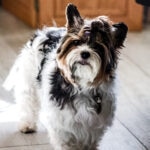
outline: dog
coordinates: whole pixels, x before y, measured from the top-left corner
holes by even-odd
[[[91,19],[83,19],[80,14],[76,6],[72,4],[68,4],[66,11],[66,27],[46,27],[41,30],[38,30],[31,39],[26,44],[22,50],[10,72],[4,84],[5,88],[9,89],[14,89],[14,93],[17,103],[20,108],[20,119],[19,128],[22,133],[31,133],[36,131],[38,118],[40,109],[44,109],[46,112],[46,127],[49,134],[51,144],[55,150],[96,150],[99,142],[102,138],[108,127],[112,124],[116,107],[116,90],[117,76],[116,72],[120,50],[123,46],[124,41],[128,30],[128,27],[122,22],[115,24],[107,16],[101,16]]]

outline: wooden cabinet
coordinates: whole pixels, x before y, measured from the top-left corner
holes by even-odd
[[[37,27],[38,24],[37,19],[38,18],[36,9],[35,8],[35,0],[2,0],[2,6],[7,10],[16,16],[20,19],[24,21],[26,23],[32,27]]]
[[[113,21],[118,22],[122,22],[122,21],[128,24],[130,30],[141,30],[142,28],[142,6],[137,4],[136,4],[135,0],[84,0],[16,0],[14,1],[10,0],[2,0],[3,4],[5,8],[9,9],[6,4],[9,2],[14,3],[21,1],[23,2],[24,1],[26,5],[33,5],[29,7],[34,8],[33,12],[31,9],[26,9],[27,13],[27,14],[31,12],[30,21],[23,20],[25,21],[33,27],[40,27],[44,25],[52,25],[56,22],[57,26],[64,26],[66,21],[65,18],[65,10],[67,3],[71,3],[75,4],[78,8],[82,16],[89,18],[95,17],[101,15],[106,15],[110,17]],[[36,21],[32,21],[34,22],[34,24],[28,23],[33,20],[31,19],[34,11],[36,15],[32,18]],[[31,1],[28,4],[27,1]]]

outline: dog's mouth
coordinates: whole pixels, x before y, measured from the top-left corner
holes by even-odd
[[[92,65],[86,60],[81,60],[79,61],[78,61],[74,64],[76,65],[80,65],[82,67],[90,67],[88,68],[92,69]]]
[[[74,63],[70,68],[72,73],[74,73],[76,70],[78,65],[79,66],[85,67],[83,66],[92,68],[91,64],[85,60],[80,60],[75,62]]]
[[[78,61],[77,64],[84,65],[92,66],[85,60],[80,60],[82,61]]]

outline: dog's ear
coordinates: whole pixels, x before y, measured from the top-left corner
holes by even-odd
[[[68,4],[67,8],[66,9],[66,16],[67,22],[66,27],[67,25],[68,32],[72,29],[78,29],[82,27],[80,26],[82,26],[84,21],[83,20],[81,16],[80,15],[79,11],[78,11],[76,6],[72,4]]]
[[[126,37],[128,29],[127,25],[121,22],[122,23],[113,24],[112,27],[113,25],[112,33],[113,31],[113,36],[114,46],[115,48],[119,48],[123,46],[123,43]]]

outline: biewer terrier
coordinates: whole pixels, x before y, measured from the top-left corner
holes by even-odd
[[[19,104],[21,117],[19,126],[21,132],[28,133],[36,131],[36,126],[40,108],[46,110],[46,125],[49,135],[51,144],[55,150],[96,150],[98,142],[99,142],[107,128],[112,122],[116,105],[116,73],[119,51],[122,47],[128,30],[127,26],[123,23],[114,24],[108,17],[102,16],[92,19],[83,19],[80,15],[77,9],[72,3],[67,6],[66,13],[67,22],[65,28],[49,27],[43,29],[36,32],[32,39],[26,44],[14,65],[5,83],[5,87],[9,89],[14,88],[15,96],[17,103]]]

